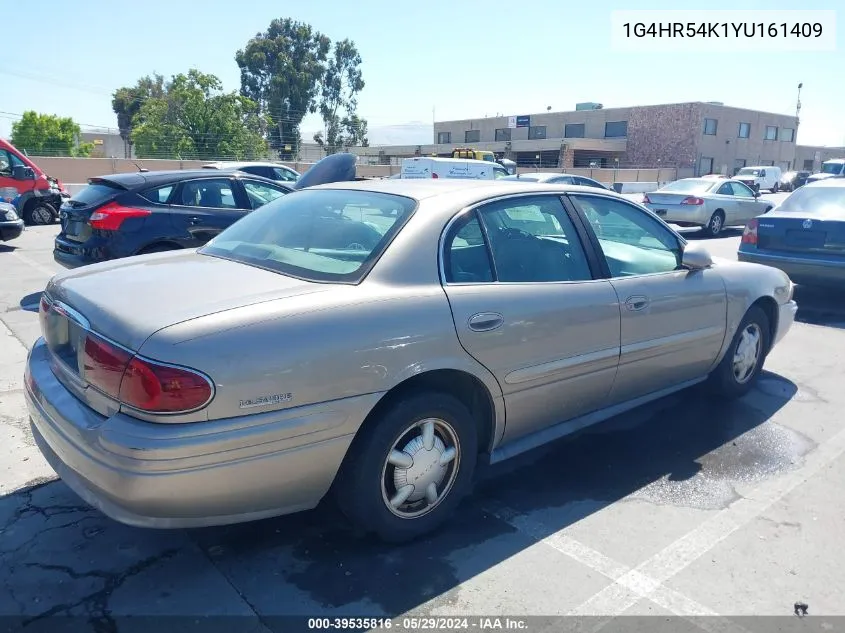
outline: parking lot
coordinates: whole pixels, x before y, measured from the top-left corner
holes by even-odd
[[[702,630],[750,630],[754,622],[722,620],[722,616],[791,615],[796,601],[809,604],[808,618],[844,617],[842,519],[845,514],[845,389],[845,296],[796,290],[800,321],[772,353],[757,389],[740,401],[727,405],[695,391],[679,393],[490,470],[449,526],[428,539],[400,547],[387,546],[350,531],[329,505],[308,513],[240,525],[188,531],[141,530],[117,524],[88,507],[58,480],[31,442],[22,385],[26,350],[38,336],[38,294],[58,267],[52,260],[52,241],[58,226],[28,228],[20,238],[0,247],[0,617],[0,628],[38,628],[51,615],[83,616],[97,631],[125,630],[116,620],[128,615],[238,617],[202,621],[202,631],[219,622],[226,631],[291,630],[292,622],[274,619],[281,615],[381,617],[407,614],[492,616],[565,615],[597,616],[589,624],[594,631],[618,616],[681,616]],[[741,231],[731,230],[710,241],[690,232],[718,257],[734,258]]]

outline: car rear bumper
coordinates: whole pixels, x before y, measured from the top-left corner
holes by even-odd
[[[54,241],[53,257],[57,263],[66,268],[76,268],[82,266],[105,261],[112,258],[105,247],[101,245],[92,245],[87,242],[76,242],[57,236]]]
[[[666,222],[672,224],[684,227],[697,226],[704,226],[708,223],[709,218],[703,205],[685,205],[652,203],[644,205]]]
[[[756,263],[778,268],[787,274],[794,283],[805,285],[836,286],[841,287],[845,280],[845,258],[839,259],[828,258],[824,259],[819,259],[780,254],[739,250],[737,256],[739,261]]]
[[[42,339],[37,340],[27,360],[25,390],[32,432],[39,449],[64,482],[87,502],[121,523],[148,528],[181,528],[227,524],[285,514],[315,507],[328,491],[353,438],[345,423],[373,407],[380,393],[333,402],[330,408],[314,405],[278,412],[268,420],[268,414],[197,423],[146,423],[120,413],[104,418],[73,396],[52,373],[49,353]],[[335,424],[326,432],[327,416],[335,416]]]
[[[24,230],[25,224],[22,219],[11,221],[4,221],[0,222],[0,241],[10,241],[20,236]]]

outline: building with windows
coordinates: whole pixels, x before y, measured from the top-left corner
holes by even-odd
[[[579,104],[571,111],[435,122],[433,143],[429,145],[372,148],[368,153],[379,154],[378,162],[389,163],[410,155],[450,155],[454,148],[471,146],[475,149],[493,151],[498,156],[515,160],[519,166],[530,168],[677,168],[679,175],[701,175],[711,173],[733,174],[747,165],[777,165],[784,169],[791,168],[795,159],[796,117],[731,107],[717,102],[690,102],[685,103],[617,108],[606,108],[596,103]]]
[[[845,159],[845,147],[809,146],[802,146],[800,145],[796,147],[796,152],[793,169],[798,170],[810,171],[815,173],[821,170],[821,164],[827,160],[836,159]]]

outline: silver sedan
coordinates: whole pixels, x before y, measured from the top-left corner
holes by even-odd
[[[774,205],[737,180],[705,178],[689,178],[672,182],[658,190],[644,195],[643,204],[667,222],[683,227],[701,227],[709,236],[717,236],[725,227],[744,225],[753,218],[769,211]]]
[[[47,286],[40,304],[42,336],[32,347],[24,380],[34,439],[53,468],[75,492],[113,518],[133,525],[164,528],[222,524],[312,509],[330,492],[350,519],[391,542],[416,538],[440,525],[468,491],[480,462],[499,462],[666,395],[705,381],[716,397],[735,398],[750,391],[770,350],[788,332],[797,310],[788,276],[773,267],[712,259],[702,246],[688,242],[650,212],[617,194],[589,187],[489,181],[381,179],[312,187],[283,196],[242,218],[200,249],[129,257],[58,274]]]

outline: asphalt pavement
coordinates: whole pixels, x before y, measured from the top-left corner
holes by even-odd
[[[326,617],[399,617],[393,630],[402,630],[403,617],[471,616],[466,628],[484,628],[479,616],[510,618],[532,630],[564,630],[564,623],[588,622],[590,630],[636,629],[655,631],[658,623],[671,623],[671,630],[762,630],[759,619],[739,619],[734,616],[783,616],[781,627],[797,622],[816,630],[841,630],[845,617],[843,521],[845,514],[845,429],[843,377],[845,345],[845,299],[799,292],[799,322],[771,355],[759,385],[741,401],[726,405],[694,390],[671,396],[491,470],[448,527],[430,537],[402,547],[386,546],[351,531],[330,506],[293,516],[221,528],[167,531],[135,529],[115,523],[84,504],[53,474],[32,443],[22,392],[23,366],[28,349],[38,335],[37,306],[39,292],[57,268],[50,253],[57,227],[35,227],[0,251],[0,630],[56,630],[56,616],[77,616],[65,621],[97,631],[162,630],[169,628],[238,631],[325,628],[326,623],[275,619],[279,616]],[[735,257],[740,231],[705,242],[715,256]],[[407,630],[440,624],[460,629],[463,622],[404,621]],[[522,620],[525,616],[590,616],[588,620]],[[123,618],[130,615],[159,616],[156,627]],[[809,605],[805,619],[792,615],[796,601]]]

